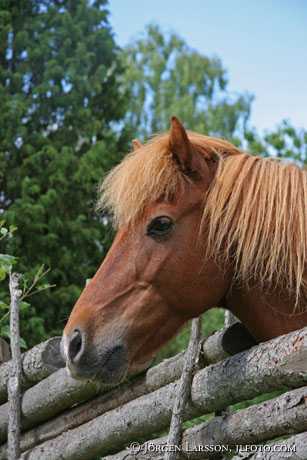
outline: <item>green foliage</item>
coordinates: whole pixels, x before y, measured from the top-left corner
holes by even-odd
[[[219,59],[215,57],[209,58],[192,49],[176,34],[163,34],[159,27],[155,25],[150,25],[146,28],[144,36],[134,42],[126,48],[123,57],[126,68],[124,82],[130,94],[129,109],[126,118],[126,122],[131,128],[132,132],[137,132],[139,136],[146,138],[153,133],[168,129],[170,117],[175,114],[184,122],[187,127],[195,131],[230,138],[242,137],[250,110],[251,96],[247,94],[237,95],[230,94],[227,88],[227,75]]]
[[[255,154],[265,156],[271,156],[282,159],[294,161],[300,165],[307,164],[307,130],[294,128],[289,122],[283,121],[275,130],[266,132],[264,136],[260,136],[254,129],[245,133],[245,137],[247,144],[247,149]]]
[[[6,291],[2,292],[0,290],[0,337],[8,337],[9,332],[8,327],[9,307],[9,303],[8,296]],[[16,262],[16,258],[10,255],[0,253],[0,284],[3,284],[3,282],[7,277]],[[3,245],[3,240],[7,239],[12,237],[16,227],[11,226],[7,228],[4,220],[0,220],[0,244]]]
[[[31,300],[31,306],[24,305],[24,338],[31,345],[61,331],[69,312],[88,278],[92,277],[110,246],[113,234],[108,222],[95,213],[96,188],[103,175],[121,159],[121,152],[127,151],[127,141],[138,135],[146,138],[153,133],[167,129],[170,117],[176,113],[191,130],[225,137],[238,143],[244,141],[254,153],[273,154],[306,163],[306,132],[296,130],[287,123],[282,124],[277,131],[262,138],[254,131],[247,129],[252,97],[248,94],[229,94],[227,73],[218,58],[205,56],[192,49],[176,34],[165,34],[155,25],[147,26],[144,36],[135,41],[122,52],[116,46],[108,20],[107,0],[42,0],[23,0],[19,2],[3,1],[0,6],[0,168],[0,212],[7,223],[6,227],[0,225],[0,238],[18,227],[18,232],[14,238],[4,238],[0,265],[0,280],[5,277],[12,261],[16,262],[16,270],[27,274],[28,279],[33,280],[43,264],[50,269],[45,276],[47,285],[56,285],[52,290],[40,290]],[[166,347],[161,356],[167,356],[185,348],[189,333],[184,329],[180,335]],[[205,327],[222,325],[222,311],[213,310],[204,321]],[[11,258],[6,254],[14,254],[17,260]]]
[[[44,270],[43,264],[38,270],[33,279],[29,279],[26,274],[21,277],[19,286],[22,292],[19,305],[21,322],[21,329],[23,334],[34,329],[37,331],[42,329],[42,318],[36,317],[33,314],[33,309],[26,299],[40,292],[53,287],[47,283],[42,281],[49,270]],[[9,326],[10,296],[8,286],[8,276],[14,268],[17,262],[17,258],[7,254],[0,254],[0,337],[6,338],[10,338]],[[3,245],[3,240],[12,238],[14,233],[17,229],[13,226],[6,228],[4,219],[0,223],[0,244]],[[27,348],[27,342],[21,337],[20,344],[22,348]]]
[[[180,333],[167,344],[158,354],[155,360],[155,363],[172,356],[186,349],[189,341],[190,333],[190,322],[183,327]],[[202,316],[202,336],[206,337],[218,330],[222,328],[224,324],[224,310],[220,308],[213,308],[205,312]]]
[[[101,178],[120,158],[117,152],[123,150],[126,141],[117,125],[125,109],[125,98],[119,82],[122,71],[119,56],[108,21],[108,13],[105,0],[28,1],[2,2],[0,8],[0,97],[1,101],[0,124],[0,209],[9,226],[17,226],[19,230],[15,238],[7,240],[5,252],[18,256],[17,271],[28,273],[33,278],[42,264],[52,269],[46,276],[47,283],[56,284],[56,288],[32,299],[32,312],[24,332],[30,346],[49,335],[60,332],[73,305],[87,279],[93,275],[110,244],[111,231],[108,225],[102,225],[94,210],[97,185]]]

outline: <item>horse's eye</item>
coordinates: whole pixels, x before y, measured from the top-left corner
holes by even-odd
[[[147,228],[147,235],[148,235],[154,238],[157,237],[157,238],[167,236],[172,229],[174,224],[173,220],[167,216],[161,216],[152,220],[149,224]]]

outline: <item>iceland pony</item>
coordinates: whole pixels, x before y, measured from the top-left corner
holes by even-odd
[[[117,232],[113,245],[96,274],[83,291],[72,312],[64,331],[62,345],[67,366],[74,377],[98,379],[106,383],[117,383],[127,374],[145,367],[160,347],[176,334],[183,324],[207,310],[217,306],[229,309],[239,318],[257,341],[263,341],[307,325],[307,173],[294,164],[285,164],[275,159],[253,156],[241,151],[229,142],[186,131],[177,118],[172,117],[170,133],[157,136],[143,146],[136,141],[135,148],[105,179],[101,186],[100,205],[112,213]]]

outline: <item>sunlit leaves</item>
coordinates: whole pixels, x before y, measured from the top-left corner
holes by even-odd
[[[170,117],[174,115],[178,116],[188,128],[199,132],[231,138],[243,136],[245,125],[249,116],[251,96],[246,94],[238,95],[229,93],[227,86],[227,74],[219,58],[206,56],[190,48],[185,41],[175,34],[163,33],[157,25],[149,25],[142,36],[126,48],[123,57],[126,68],[124,83],[130,93],[129,109],[126,116],[127,124],[131,126],[138,136],[147,138],[151,134],[168,129]]]
[[[283,121],[275,130],[266,131],[263,136],[255,131],[250,131],[246,133],[245,138],[247,142],[247,147],[251,152],[265,156],[269,156],[269,155],[286,160],[293,161],[300,165],[307,164],[307,130],[300,128],[296,128],[287,121]]]

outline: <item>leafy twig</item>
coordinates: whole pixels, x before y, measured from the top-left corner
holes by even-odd
[[[38,293],[48,289],[56,286],[56,284],[53,284],[49,285],[48,283],[48,285],[40,287],[32,292],[27,293],[26,295],[22,295],[21,300],[25,300],[23,299],[28,298]]]
[[[31,295],[33,295],[33,292],[31,292],[34,288],[39,282],[50,270],[50,268],[48,268],[44,271],[43,272],[44,265],[41,265],[34,277],[32,282],[30,286],[24,291],[20,300],[23,300]],[[49,288],[50,287],[49,285],[41,289],[39,290],[41,290]],[[40,291],[38,290],[34,291],[36,292],[36,293]]]

